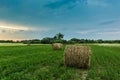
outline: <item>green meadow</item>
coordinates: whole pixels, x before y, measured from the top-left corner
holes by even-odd
[[[120,45],[118,44],[107,44],[107,45],[91,44],[87,45],[90,46],[92,51],[91,61],[91,65],[90,69],[78,69],[74,67],[68,67],[63,65],[63,56],[65,45],[64,45],[62,50],[55,50],[57,51],[52,50],[52,49],[51,45],[33,45],[29,46],[20,44],[0,44],[0,80],[120,80]]]

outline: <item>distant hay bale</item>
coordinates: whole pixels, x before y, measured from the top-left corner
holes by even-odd
[[[31,46],[31,44],[27,44],[27,46]]]
[[[62,49],[62,43],[53,43],[52,46],[53,50],[58,50]]]
[[[75,45],[77,46],[73,45],[70,45],[66,46],[64,53],[64,65],[69,66],[80,68],[89,68],[90,66],[90,62],[91,52],[90,47],[86,46],[79,46]]]

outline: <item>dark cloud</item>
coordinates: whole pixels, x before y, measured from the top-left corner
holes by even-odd
[[[5,33],[6,33],[6,30],[3,30],[0,32]]]
[[[105,21],[99,24],[100,25],[107,25],[112,24],[118,21],[116,20],[107,20],[109,21]]]
[[[19,30],[19,32],[24,32],[26,30]]]
[[[16,8],[20,6],[21,2],[20,0],[11,0],[13,1],[9,0],[0,0],[0,8],[4,8],[2,7],[9,8]]]
[[[75,7],[77,3],[86,2],[88,0],[60,0],[58,1],[49,3],[43,6],[53,9],[57,9],[62,7],[66,5],[69,7],[67,8],[74,8]]]

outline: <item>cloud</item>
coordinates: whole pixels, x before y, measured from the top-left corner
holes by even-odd
[[[30,28],[25,26],[15,25],[5,25],[1,24],[3,25],[0,24],[0,28],[1,34],[11,34],[23,32],[33,30]]]
[[[112,32],[108,31],[110,32],[99,32],[96,34],[105,35],[120,35],[120,31],[110,31]]]
[[[91,34],[104,35],[120,35],[120,29],[116,28],[104,28],[104,30],[102,29],[94,29],[88,30],[78,31],[75,33],[80,34],[84,34],[82,35],[87,34]]]
[[[112,24],[118,21],[116,20],[110,20],[102,22],[98,25],[107,25]]]
[[[27,27],[15,26],[2,26],[0,25],[1,30],[2,29],[15,30],[17,31],[18,30],[28,31],[30,29]]]
[[[78,31],[75,33],[80,34],[86,34],[95,32],[97,30],[85,30],[83,31]]]
[[[8,40],[7,39],[11,40],[9,39],[13,40],[17,40],[28,39],[32,39],[41,37],[42,34],[47,32],[52,29],[47,27],[41,26],[35,26],[23,25],[11,23],[10,22],[0,21],[0,36],[1,34],[0,39]]]
[[[87,0],[87,4],[91,6],[95,6],[106,7],[110,5],[109,3],[105,2],[105,0]]]
[[[19,33],[22,32],[20,33],[25,32],[37,31],[42,32],[50,30],[49,28],[45,27],[34,27],[21,25],[10,23],[2,21],[0,23],[0,33],[8,33],[6,34],[11,33],[11,34],[14,33]]]
[[[52,2],[45,5],[43,6],[45,7],[53,9],[57,9],[62,7],[66,5],[67,5],[67,8],[73,8],[78,4],[82,2],[85,2],[87,0],[57,0],[59,1]]]

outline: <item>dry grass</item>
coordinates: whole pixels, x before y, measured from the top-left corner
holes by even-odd
[[[90,47],[86,46],[79,46],[75,45],[77,46],[73,45],[75,46],[69,45],[67,46],[66,47],[64,53],[64,64],[68,66],[71,66],[79,68],[89,68],[90,66],[90,60],[91,52]]]

